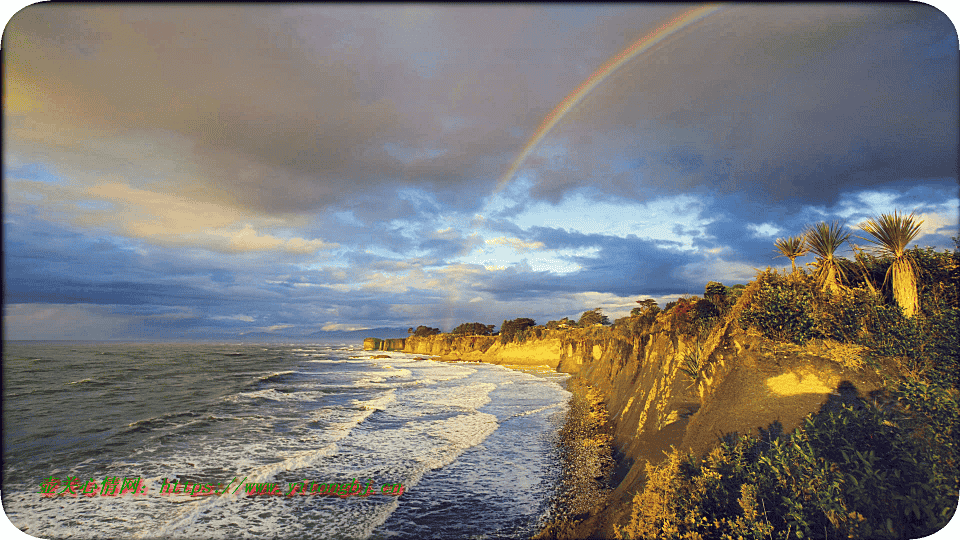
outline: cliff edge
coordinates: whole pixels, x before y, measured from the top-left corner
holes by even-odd
[[[497,364],[545,365],[573,374],[600,391],[613,427],[612,447],[618,464],[612,478],[613,488],[606,502],[598,507],[573,528],[570,537],[614,537],[613,525],[623,525],[628,518],[631,499],[643,486],[646,462],[659,462],[671,446],[704,454],[726,433],[752,433],[778,421],[786,432],[796,428],[807,414],[816,412],[829,397],[844,391],[865,394],[880,387],[880,377],[857,360],[857,353],[827,344],[803,347],[772,342],[755,332],[743,331],[735,322],[737,313],[732,313],[706,334],[690,335],[673,326],[671,318],[661,315],[651,326],[635,332],[622,328],[599,327],[552,330],[539,329],[522,342],[502,343],[497,336],[456,336],[449,334],[393,340],[364,340],[366,350],[398,350],[410,353],[436,356],[446,360],[480,361]]]

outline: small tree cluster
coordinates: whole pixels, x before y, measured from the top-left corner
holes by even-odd
[[[628,335],[638,334],[651,327],[655,321],[657,316],[661,311],[656,301],[649,299],[636,301],[641,306],[632,309],[629,317],[618,319],[614,322],[614,327],[619,329],[624,333]]]
[[[528,318],[518,318],[513,320],[504,320],[501,326],[500,333],[500,339],[502,343],[506,343],[512,341],[521,339],[528,328],[535,326],[535,320]]]
[[[548,330],[555,330],[563,328],[567,328],[573,326],[574,324],[569,318],[565,317],[560,320],[549,321],[545,326]]]
[[[464,323],[453,329],[452,334],[459,335],[476,335],[487,336],[492,335],[495,325],[487,325],[477,322],[472,323]]]
[[[634,308],[631,311],[630,316],[633,317],[655,318],[656,314],[660,312],[659,304],[652,299],[647,299],[643,300],[638,300],[636,303],[640,304],[640,307]]]
[[[426,337],[439,334],[441,333],[440,329],[419,325],[416,329],[410,328],[408,329],[408,333],[415,337]]]
[[[721,283],[713,281],[709,281],[705,287],[705,291],[704,298],[712,302],[714,305],[721,313],[726,311],[730,304],[728,300],[728,288]]]
[[[598,324],[609,325],[609,318],[601,312],[601,308],[598,307],[583,313],[578,321],[577,325],[581,327],[588,327]]]

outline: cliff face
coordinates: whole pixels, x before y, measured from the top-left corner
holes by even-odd
[[[438,356],[442,359],[455,359],[469,361],[479,361],[496,364],[533,365],[546,365],[558,369],[562,356],[563,331],[543,331],[540,336],[529,339],[523,343],[512,343],[502,344],[498,336],[456,336],[448,334],[425,337],[412,337],[407,339],[403,352]]]
[[[364,350],[400,351],[403,350],[406,339],[402,338],[392,339],[365,338],[363,342]]]
[[[818,410],[831,393],[838,393],[841,383],[849,382],[861,395],[879,388],[881,379],[870,371],[846,367],[834,359],[841,357],[836,351],[771,343],[758,334],[745,332],[732,322],[721,323],[709,336],[699,338],[678,333],[667,320],[660,320],[648,333],[627,337],[610,330],[590,333],[573,330],[563,342],[560,370],[578,373],[587,383],[600,389],[615,429],[613,447],[619,464],[614,479],[616,486],[606,507],[589,518],[578,534],[613,537],[613,525],[625,522],[633,495],[643,487],[646,461],[659,461],[671,446],[703,454],[713,447],[724,433],[754,433],[778,420],[787,432],[796,428],[807,414]],[[698,356],[704,360],[696,382],[681,369],[686,358]],[[855,364],[846,358],[849,367]]]
[[[628,519],[629,501],[642,486],[646,461],[658,461],[671,446],[704,454],[727,432],[750,433],[779,420],[786,432],[796,428],[807,413],[815,412],[846,380],[862,394],[879,388],[879,378],[868,370],[856,369],[856,355],[838,355],[835,350],[807,348],[772,343],[759,335],[742,331],[729,317],[706,336],[695,337],[678,332],[667,317],[661,317],[651,328],[638,334],[628,334],[606,327],[551,331],[544,331],[522,343],[501,344],[498,337],[441,335],[401,340],[403,352],[503,364],[549,365],[562,372],[573,373],[601,391],[614,428],[613,448],[619,464],[613,480],[616,485],[605,508],[596,511],[583,522],[579,535],[613,537],[613,525]],[[694,356],[702,359],[696,381],[681,369]]]

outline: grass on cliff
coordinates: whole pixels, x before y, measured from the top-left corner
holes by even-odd
[[[720,306],[720,317],[699,317],[695,306],[705,300],[689,299],[675,304],[659,317],[692,334],[719,321],[754,329],[781,346],[808,348],[851,369],[877,369],[885,378],[884,388],[865,399],[842,385],[817,414],[810,414],[799,428],[786,435],[776,423],[756,436],[726,435],[710,453],[701,457],[673,449],[660,464],[647,464],[647,484],[634,498],[630,523],[615,530],[619,538],[666,539],[920,538],[941,529],[955,513],[960,489],[960,354],[958,272],[960,254],[914,248],[910,253],[919,270],[919,312],[907,318],[893,298],[879,295],[878,287],[893,261],[888,257],[858,257],[859,269],[846,260],[851,280],[833,291],[824,291],[816,277],[801,270],[787,274],[767,269],[744,289],[734,305]]]

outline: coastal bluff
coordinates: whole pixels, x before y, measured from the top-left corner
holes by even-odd
[[[631,498],[644,487],[646,462],[659,462],[671,446],[704,454],[716,445],[722,435],[729,433],[754,433],[778,421],[786,432],[795,429],[807,414],[815,412],[832,396],[863,395],[880,387],[880,377],[847,351],[823,344],[800,346],[771,342],[756,332],[742,330],[732,315],[719,323],[706,335],[689,335],[676,328],[669,317],[662,316],[641,331],[602,326],[554,330],[538,329],[521,340],[502,343],[499,336],[468,336],[447,334],[399,339],[364,339],[364,350],[399,351],[455,360],[514,365],[545,365],[574,376],[600,391],[613,429],[612,450],[618,464],[611,480],[613,488],[605,504],[567,530],[569,537],[614,537],[613,525],[623,525],[629,518]],[[688,374],[691,359],[696,359],[700,369],[695,380]]]
[[[400,351],[409,353],[435,356],[443,360],[476,361],[495,364],[530,365],[546,365],[557,369],[563,356],[562,351],[564,331],[544,331],[539,338],[529,339],[522,343],[510,342],[502,344],[498,336],[461,336],[449,334],[442,334],[425,337],[412,337],[401,339],[388,339],[368,338],[364,340],[364,350]]]

